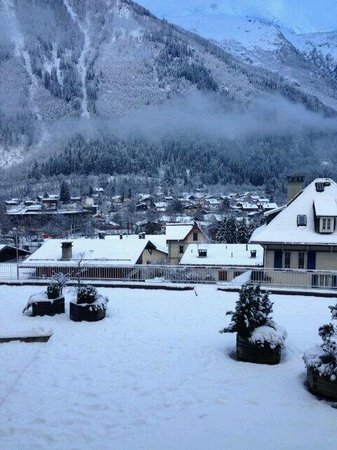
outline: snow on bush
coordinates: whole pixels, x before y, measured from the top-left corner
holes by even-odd
[[[231,321],[229,325],[219,332],[221,333],[230,332],[236,332],[241,336],[248,339],[258,345],[263,345],[268,344],[272,347],[280,346],[284,346],[284,340],[286,336],[286,331],[280,327],[273,321],[271,316],[273,303],[269,300],[269,293],[262,294],[259,285],[255,285],[248,283],[243,285],[239,293],[239,298],[236,304],[235,311],[228,311],[225,315],[231,315]]]
[[[319,329],[319,335],[323,341],[321,345],[317,345],[304,353],[303,358],[307,369],[310,368],[319,373],[319,375],[329,377],[331,381],[337,381],[337,326],[333,323],[323,325]],[[334,306],[329,306],[332,316],[332,320],[337,320],[337,304]]]
[[[77,290],[77,304],[91,304],[95,302],[98,296],[97,291],[94,286],[88,285],[80,285]]]
[[[91,285],[80,285],[77,290],[77,300],[75,303],[85,306],[90,305],[90,310],[107,309],[108,298],[98,294],[96,288]]]
[[[272,348],[280,347],[284,347],[284,343],[287,333],[285,329],[277,324],[273,322],[273,324],[261,326],[256,328],[252,333],[249,339],[249,341],[260,346],[267,344]]]

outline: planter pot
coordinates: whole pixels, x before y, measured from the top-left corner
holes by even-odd
[[[307,380],[309,385],[310,391],[314,394],[331,399],[337,400],[337,381],[331,381],[329,377],[320,375],[318,372],[311,368],[307,368]]]
[[[32,311],[32,316],[42,316],[47,315],[52,316],[56,314],[60,314],[65,312],[65,304],[64,297],[59,297],[59,298],[47,300],[38,300],[31,303]]]
[[[237,334],[236,343],[236,347],[237,359],[242,361],[263,364],[268,364],[272,365],[280,363],[281,353],[281,346],[277,346],[274,348],[272,348],[268,345],[259,346],[250,342],[248,339]]]
[[[98,306],[94,304],[79,304],[70,302],[70,319],[74,321],[98,321],[104,319],[106,314],[106,307],[103,305]]]

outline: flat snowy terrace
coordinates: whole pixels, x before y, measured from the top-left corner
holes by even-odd
[[[331,319],[327,305],[334,304],[334,299],[293,296],[271,296],[274,303],[274,318],[288,330],[287,349],[279,366],[265,366],[234,361],[231,356],[235,346],[235,336],[218,334],[227,321],[224,311],[233,308],[238,293],[217,292],[215,286],[198,286],[195,292],[150,291],[123,289],[100,289],[99,292],[110,297],[108,318],[98,323],[77,323],[69,321],[68,314],[51,317],[24,317],[21,312],[31,294],[41,291],[41,287],[0,287],[0,327],[3,335],[54,330],[48,343],[9,343],[0,345],[0,448],[8,450],[71,449],[217,450],[230,449],[336,449],[337,433],[337,412],[333,403],[318,399],[309,393],[305,386],[305,370],[301,356],[303,351],[319,341],[317,328]],[[70,288],[66,293],[67,301],[73,296]]]

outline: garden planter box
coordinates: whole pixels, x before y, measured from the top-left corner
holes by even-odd
[[[330,381],[330,377],[321,375],[313,369],[309,367],[307,370],[307,379],[311,392],[317,395],[335,400],[337,400],[337,381]]]
[[[32,311],[32,316],[42,316],[47,315],[52,316],[56,314],[60,314],[65,312],[65,304],[64,297],[60,297],[55,299],[49,299],[37,300],[31,303]]]
[[[242,361],[263,364],[268,364],[272,365],[280,363],[281,353],[281,346],[277,346],[274,348],[272,348],[268,345],[259,346],[250,342],[248,339],[237,334],[236,343],[236,347],[237,359]]]
[[[78,304],[70,301],[70,319],[74,321],[98,321],[104,319],[106,315],[106,307],[103,303],[97,304],[96,303],[90,304],[86,303],[82,304]]]

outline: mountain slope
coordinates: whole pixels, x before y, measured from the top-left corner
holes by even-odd
[[[260,21],[248,22],[249,26],[272,30],[271,48],[252,46],[250,51],[234,44],[232,39],[222,42],[223,47],[158,19],[142,7],[128,0],[2,0],[0,11],[0,75],[2,82],[0,86],[0,143],[3,149],[25,150],[35,148],[41,152],[52,145],[57,148],[58,140],[54,129],[65,136],[82,129],[94,128],[103,120],[109,120],[109,127],[113,129],[117,117],[159,105],[164,108],[175,98],[189,96],[197,91],[214,93],[221,98],[225,109],[238,105],[246,109],[262,96],[275,94],[302,105],[309,110],[328,116],[335,116],[337,112],[337,85],[332,73],[324,68],[318,68],[304,56],[272,25]]]
[[[309,33],[336,30],[337,3],[333,0],[287,0],[214,0],[210,1],[200,0],[169,0],[139,0],[139,3],[152,11],[160,17],[164,17],[169,21],[190,30],[194,29],[199,33],[209,38],[217,39],[218,35],[213,34],[221,32],[220,24],[226,16],[239,17],[248,16],[268,20],[299,33]]]

